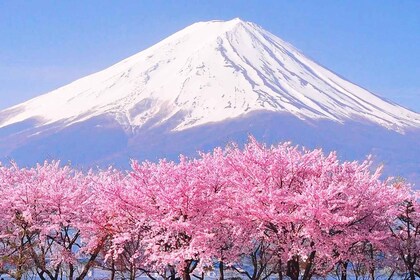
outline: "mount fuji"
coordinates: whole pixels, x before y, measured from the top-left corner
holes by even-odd
[[[58,89],[4,110],[0,112],[0,156],[13,159],[24,164],[31,164],[47,159],[59,159],[83,166],[114,164],[124,166],[133,158],[154,160],[163,157],[175,158],[179,153],[194,155],[197,150],[204,150],[233,141],[243,142],[249,133],[269,143],[288,141],[311,148],[321,147],[328,151],[337,149],[342,159],[361,160],[368,154],[373,154],[376,163],[385,165],[385,173],[403,176],[420,183],[420,114],[383,99],[342,78],[306,57],[294,47],[253,23],[234,19],[229,21],[213,21],[196,23],[174,34],[153,46],[106,69],[75,81]]]

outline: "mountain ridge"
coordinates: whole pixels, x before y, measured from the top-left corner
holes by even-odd
[[[402,133],[411,127],[420,127],[420,115],[377,96],[338,76],[329,70],[319,66],[314,62],[303,55],[294,47],[255,24],[237,18],[230,21],[219,21],[201,22],[191,25],[148,48],[103,70],[75,81],[58,89],[7,109],[0,111],[0,127],[30,119],[36,119],[39,127],[63,120],[68,125],[104,114],[111,114],[124,128],[141,127],[150,118],[161,117],[157,125],[164,123],[176,115],[183,114],[184,118],[172,129],[181,130],[208,123],[221,121],[242,116],[252,111],[264,110],[290,113],[302,119],[328,119],[342,123],[348,120],[359,119],[376,123],[385,127]],[[16,113],[12,110],[23,111]]]

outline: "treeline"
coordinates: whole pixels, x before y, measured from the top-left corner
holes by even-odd
[[[134,279],[143,274],[153,279],[203,279],[209,271],[216,271],[220,280],[235,275],[244,279],[261,280],[274,276],[280,279],[309,279],[319,277],[334,277],[345,280],[350,276],[357,279],[400,278],[414,279],[420,276],[420,213],[419,194],[402,180],[380,179],[380,169],[374,170],[369,159],[363,162],[340,162],[334,152],[325,156],[321,150],[306,150],[286,144],[268,147],[251,138],[243,148],[231,145],[224,149],[219,148],[193,159],[182,157],[176,162],[162,160],[157,163],[133,161],[129,172],[112,169],[82,172],[55,162],[41,164],[31,168],[21,168],[13,163],[0,167],[0,273],[20,280],[34,276],[40,279],[85,279],[93,268],[107,271],[110,279]]]

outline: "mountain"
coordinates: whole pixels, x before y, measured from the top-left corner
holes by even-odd
[[[255,24],[237,19],[227,21],[213,21],[196,23],[176,33],[153,46],[106,69],[78,80],[70,84],[0,112],[0,154],[30,164],[45,159],[60,158],[83,166],[112,163],[119,165],[128,163],[128,158],[153,159],[164,157],[174,158],[178,153],[193,154],[198,149],[207,150],[217,145],[223,145],[232,140],[243,141],[250,132],[268,142],[289,141],[312,148],[321,147],[327,150],[338,150],[344,159],[360,159],[371,152],[379,163],[385,163],[387,172],[417,179],[420,173],[420,115],[381,98],[331,72],[300,53],[297,49]]]

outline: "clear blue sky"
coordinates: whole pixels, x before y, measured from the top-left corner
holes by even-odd
[[[219,0],[205,1],[107,1],[103,0],[75,1],[0,1],[0,109],[19,103],[30,98],[47,92],[86,75],[102,69],[150,46],[171,34],[195,22],[216,19],[228,20],[237,17],[254,22],[292,44],[314,60],[349,80],[381,96],[420,112],[420,0],[386,1],[379,0],[363,1],[249,1]]]

